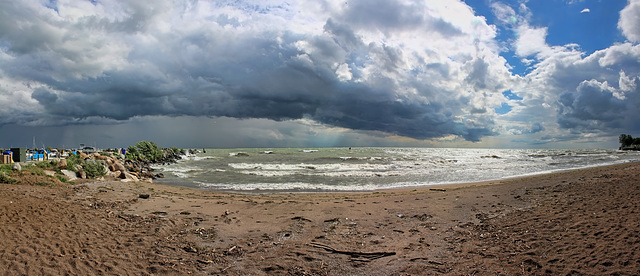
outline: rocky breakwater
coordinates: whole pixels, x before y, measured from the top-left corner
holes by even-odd
[[[182,158],[186,151],[174,149],[159,149],[162,153],[157,155],[157,157],[150,160],[144,155],[126,155],[115,152],[104,152],[88,154],[80,152],[76,155],[72,156],[65,160],[61,160],[58,164],[58,168],[66,175],[68,179],[75,177],[82,179],[90,179],[108,177],[121,180],[127,182],[133,182],[142,181],[151,182],[155,179],[165,177],[162,173],[155,173],[151,165],[174,163]]]
[[[112,171],[120,171],[123,173],[115,177],[118,177],[124,179],[131,179],[137,181],[134,179],[151,180],[158,178],[164,178],[163,173],[154,173],[153,164],[162,164],[164,165],[177,162],[186,153],[182,151],[175,152],[169,149],[164,150],[161,158],[153,161],[143,158],[135,159],[127,159],[124,161],[124,165],[119,164],[115,165]]]

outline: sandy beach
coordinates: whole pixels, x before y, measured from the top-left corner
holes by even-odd
[[[52,186],[0,184],[0,275],[186,275],[530,275],[637,275],[640,270],[640,198],[640,163],[616,165],[490,182],[360,193],[325,193],[252,195],[213,192],[141,182],[129,183],[112,180]]]

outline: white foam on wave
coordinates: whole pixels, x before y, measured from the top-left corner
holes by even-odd
[[[298,174],[305,175],[338,176],[356,176],[354,177],[380,176],[380,174],[386,174],[390,171],[397,170],[396,165],[392,164],[372,164],[368,163],[358,164],[340,163],[318,164],[311,164],[305,163],[295,164],[275,163],[277,164],[261,163],[230,163],[227,165],[243,174],[265,176],[282,176]]]
[[[382,155],[378,149],[369,149],[370,152],[361,151],[348,153],[346,157],[343,151],[333,153],[323,150],[322,154],[314,155],[302,153],[303,149],[282,150],[288,154],[273,155],[263,154],[263,150],[249,151],[249,157],[227,157],[228,152],[221,152],[222,157],[205,156],[199,160],[220,158],[210,163],[206,162],[193,163],[189,160],[166,166],[166,170],[180,178],[188,178],[190,183],[209,189],[249,191],[365,191],[403,187],[423,186],[493,180],[610,164],[633,161],[640,158],[640,153],[633,153],[610,151],[538,150],[515,150],[419,149],[402,148],[386,151],[389,156]],[[304,183],[295,181],[307,181],[313,183]]]
[[[390,189],[408,187],[431,186],[439,184],[420,183],[414,182],[404,182],[392,183],[385,185],[368,184],[340,185],[316,184],[300,182],[270,183],[231,184],[223,183],[206,183],[195,181],[202,188],[207,189],[220,190],[243,191],[259,192],[263,191],[268,193],[275,192],[289,192],[330,191],[372,191],[384,189]]]
[[[203,172],[203,171],[204,170],[195,168],[189,167],[166,167],[162,168],[163,173],[164,172],[170,173],[174,175],[179,178],[189,178],[194,176]]]

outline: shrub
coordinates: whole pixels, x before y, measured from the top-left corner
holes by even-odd
[[[126,158],[134,161],[139,160],[145,159],[154,162],[161,160],[163,156],[163,152],[162,148],[158,147],[154,142],[142,141],[133,146],[130,146],[127,151]]]
[[[129,147],[128,148],[125,157],[127,159],[136,161],[140,159],[140,154],[136,147],[135,146],[131,146]]]
[[[94,160],[89,160],[84,163],[84,164],[83,168],[88,178],[94,178],[103,176],[107,173],[104,167],[101,163]]]
[[[75,167],[76,164],[82,165],[84,161],[85,160],[81,160],[79,156],[74,154],[70,154],[67,158],[66,160],[67,162],[67,169],[73,171],[77,173],[77,169]]]

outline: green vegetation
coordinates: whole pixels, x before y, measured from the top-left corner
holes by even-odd
[[[39,181],[35,183],[36,185],[41,186],[54,186],[54,183],[46,181]]]
[[[17,182],[17,180],[6,175],[6,173],[2,170],[0,170],[0,183],[13,184]]]
[[[67,164],[67,169],[73,171],[77,173],[78,171],[75,165],[79,165],[83,167],[83,170],[86,174],[87,178],[95,178],[100,177],[106,175],[106,171],[103,164],[98,161],[90,159],[86,160],[82,160],[78,155],[71,154],[66,160]]]
[[[2,164],[4,165],[0,165],[0,174],[4,172],[4,173],[8,173],[12,172],[12,165],[8,164]]]
[[[634,138],[630,135],[625,134],[621,134],[619,137],[619,141],[621,145],[620,147],[621,149],[640,150],[640,138]]]
[[[63,183],[69,183],[67,179],[64,176],[60,175],[56,175],[56,178]]]
[[[103,165],[99,162],[95,160],[87,160],[84,164],[83,168],[86,174],[87,178],[95,178],[100,177],[106,175],[106,171]]]
[[[126,154],[126,158],[134,161],[141,160],[148,160],[154,162],[161,160],[163,156],[163,152],[162,148],[158,147],[154,142],[142,141],[133,146],[129,147]]]
[[[77,168],[76,170],[75,165],[82,165],[84,161],[85,160],[80,159],[79,155],[71,154],[66,158],[67,165],[67,169],[73,171],[77,173]]]
[[[179,149],[175,147],[171,148],[168,148],[166,149],[167,155],[179,155],[183,153],[183,150]]]

